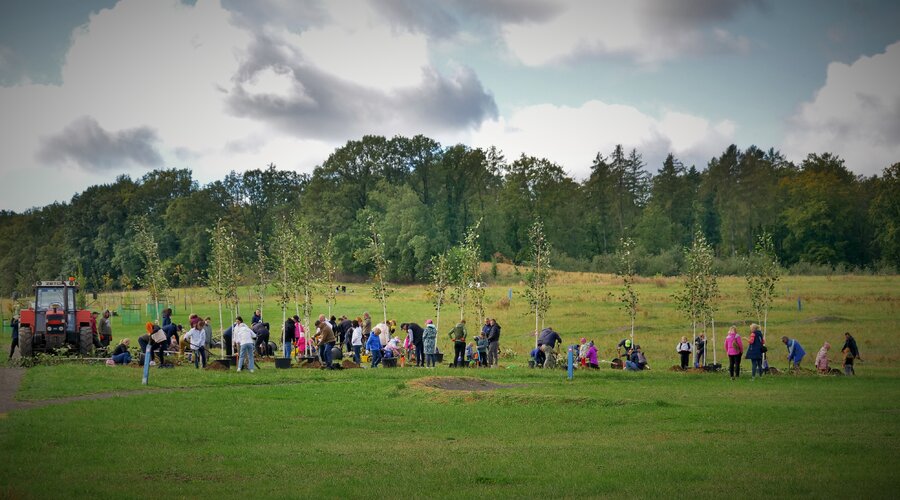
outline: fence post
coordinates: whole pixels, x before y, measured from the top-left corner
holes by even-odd
[[[148,344],[145,350],[144,366],[143,371],[142,385],[148,385],[149,377],[149,372],[151,353],[151,344]]]

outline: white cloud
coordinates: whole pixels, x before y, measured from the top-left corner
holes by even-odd
[[[593,99],[576,108],[546,104],[530,106],[514,111],[509,118],[486,122],[472,138],[473,145],[485,147],[494,145],[503,150],[508,159],[514,159],[521,154],[544,157],[561,165],[572,175],[582,179],[589,174],[590,166],[597,152],[607,156],[615,145],[621,143],[628,149],[635,148],[642,153],[650,171],[654,173],[667,153],[671,152],[688,164],[697,163],[699,167],[733,141],[734,127],[731,121],[715,123],[701,117],[673,111],[664,111],[659,119],[648,115],[633,107],[604,103]]]
[[[564,9],[560,14],[546,22],[524,22],[507,24],[502,28],[503,37],[511,53],[525,65],[534,66],[568,62],[587,57],[621,57],[633,60],[641,64],[652,64],[686,55],[721,51],[746,52],[751,44],[745,37],[734,35],[715,23],[728,20],[746,5],[757,2],[737,0],[711,2],[703,0],[668,0],[664,2],[649,0],[636,0],[625,2],[610,0],[585,1],[575,0],[559,0]]]
[[[879,173],[884,168],[900,161],[900,73],[900,41],[886,47],[885,53],[861,57],[850,65],[834,62],[829,65],[825,85],[816,92],[812,101],[804,103],[790,120],[782,149],[789,158],[796,161],[802,160],[807,154],[829,152],[837,154],[846,160],[847,167],[855,172],[868,175]]]
[[[357,131],[385,134],[446,130],[450,134],[478,124],[483,116],[496,116],[496,105],[471,70],[463,68],[446,77],[429,62],[426,35],[388,29],[367,3],[338,2],[319,5],[277,1],[262,3],[241,14],[223,8],[217,0],[199,0],[193,7],[176,0],[158,1],[122,0],[113,7],[92,15],[88,23],[74,32],[61,74],[61,85],[24,84],[0,88],[0,152],[0,180],[12,194],[0,200],[0,208],[19,209],[65,199],[93,183],[110,182],[110,172],[98,172],[97,166],[138,176],[161,160],[165,167],[192,167],[195,177],[204,183],[221,177],[228,171],[262,167],[272,161],[282,168],[309,171]],[[237,91],[254,102],[289,103],[308,112],[305,116],[276,119],[267,114],[237,113],[231,103]],[[309,16],[309,22],[292,21],[293,32],[279,13],[286,10],[295,18]],[[338,134],[307,133],[326,121]],[[137,146],[136,137],[153,148],[143,152],[122,145]],[[39,198],[28,186],[45,185]],[[254,53],[257,46],[266,46],[270,52]],[[98,137],[109,155],[97,150]],[[296,126],[299,119],[308,121],[304,127]]]

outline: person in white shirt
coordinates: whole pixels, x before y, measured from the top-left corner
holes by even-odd
[[[237,316],[233,334],[235,344],[239,346],[239,358],[237,371],[240,372],[244,364],[244,360],[247,359],[248,367],[251,373],[255,372],[254,357],[255,343],[256,335],[251,328],[244,323],[241,316]]]
[[[353,327],[351,337],[351,345],[353,350],[354,356],[354,360],[357,364],[361,363],[362,335],[362,328],[360,325],[358,320],[354,320],[352,323]]]
[[[184,335],[183,340],[189,341],[193,355],[195,367],[198,369],[202,358],[202,365],[205,369],[207,358],[206,343],[205,320],[198,320],[195,327],[191,329],[188,333]]]

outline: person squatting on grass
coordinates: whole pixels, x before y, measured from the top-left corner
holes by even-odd
[[[750,329],[750,333],[745,357],[751,361],[751,380],[755,380],[757,375],[763,377],[763,367],[762,363],[765,343],[758,324],[751,324]]]
[[[195,368],[199,368],[202,361],[202,367],[205,368],[207,359],[206,342],[205,321],[200,319],[196,322],[196,326],[189,331],[184,336],[184,340],[189,341],[192,352]]]
[[[244,323],[241,316],[237,316],[235,322],[233,329],[233,334],[234,344],[239,348],[239,357],[237,371],[240,372],[244,364],[246,358],[248,365],[248,369],[252,374],[255,370],[254,359],[256,334]]]
[[[625,369],[631,371],[640,371],[648,368],[648,363],[640,345],[634,345],[634,347],[630,350],[628,359],[625,363]]]
[[[125,365],[130,364],[132,358],[129,351],[130,339],[128,338],[123,338],[113,352],[111,359],[115,365]]]
[[[786,346],[788,352],[787,359],[790,364],[792,369],[799,370],[801,361],[805,355],[805,351],[798,341],[794,339],[790,339],[784,335],[781,340]]]
[[[682,336],[680,342],[676,346],[676,351],[680,356],[680,366],[682,370],[686,370],[690,359],[691,349],[691,345],[688,341],[687,336]]]
[[[434,368],[436,364],[436,358],[435,354],[436,344],[436,340],[438,332],[431,319],[427,319],[425,328],[423,332],[423,346],[426,358],[426,367]]]
[[[739,334],[738,334],[736,326],[732,326],[729,330],[725,342],[725,346],[726,352],[729,358],[729,372],[732,380],[740,377],[740,370],[741,356],[743,352],[743,347],[742,340]]]

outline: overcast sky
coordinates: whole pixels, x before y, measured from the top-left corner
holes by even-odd
[[[577,178],[584,178],[597,151],[607,155],[617,142],[640,150],[653,173],[668,152],[700,168],[730,144],[777,148],[796,162],[811,152],[834,152],[856,173],[871,175],[900,160],[900,1],[636,0],[632,1],[574,0],[376,0],[336,1],[268,0],[78,0],[3,0],[0,11],[0,209],[20,210],[68,199],[91,184],[111,182],[122,173],[137,177],[154,168],[190,168],[201,184],[222,178],[228,171],[276,166],[308,173],[337,147],[364,134],[431,136],[445,145],[498,146],[511,160],[522,153],[549,158]]]

